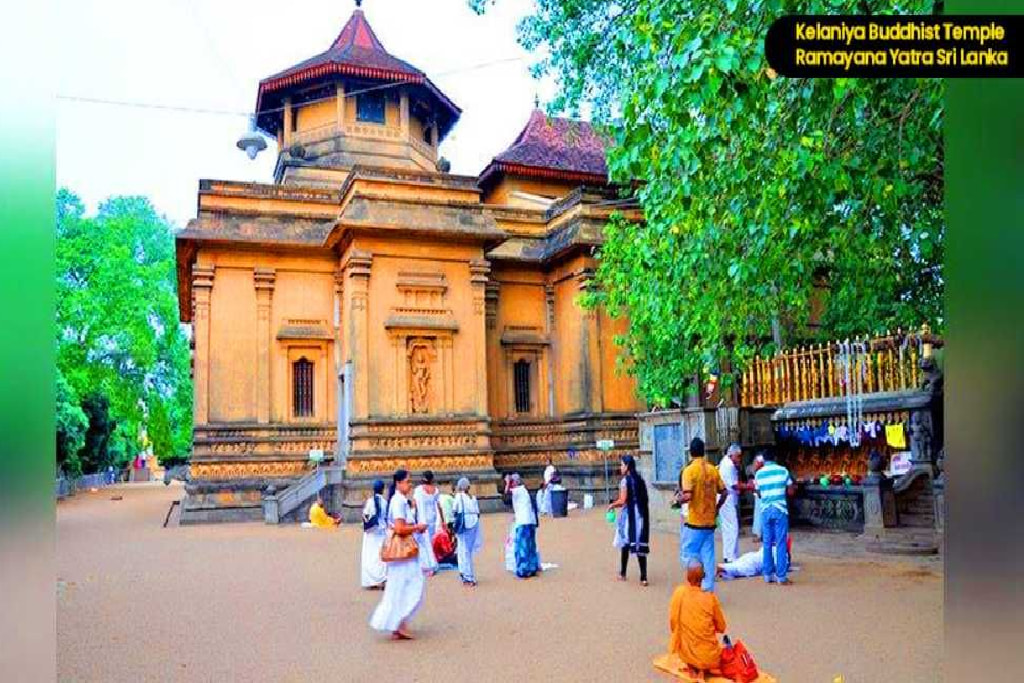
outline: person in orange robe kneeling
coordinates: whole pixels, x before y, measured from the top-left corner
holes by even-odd
[[[676,655],[690,668],[692,673],[701,680],[704,672],[717,673],[720,666],[722,648],[717,634],[725,632],[726,622],[717,596],[712,592],[703,591],[700,586],[704,576],[703,564],[696,560],[690,560],[687,565],[686,583],[677,587],[673,593],[669,610],[670,635],[669,652]]]

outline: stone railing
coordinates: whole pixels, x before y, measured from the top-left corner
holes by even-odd
[[[942,339],[931,334],[927,324],[919,331],[890,333],[879,337],[832,342],[782,351],[771,357],[756,357],[743,374],[740,387],[742,407],[777,406],[785,403],[828,398],[841,398],[850,394],[879,393],[919,389],[923,378],[920,363],[921,358],[930,356],[933,348],[943,346]]]

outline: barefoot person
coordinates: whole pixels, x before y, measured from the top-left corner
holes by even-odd
[[[478,553],[482,545],[482,535],[479,523],[479,507],[477,499],[469,493],[471,486],[468,478],[462,477],[457,482],[457,491],[453,505],[453,518],[455,522],[457,533],[457,541],[456,545],[459,571],[463,585],[475,587],[477,583],[473,560],[474,555]]]
[[[417,557],[405,560],[388,562],[387,579],[382,599],[371,617],[370,624],[374,630],[390,632],[394,640],[412,639],[407,629],[407,622],[418,610],[423,600],[426,582]],[[399,536],[407,536],[425,531],[425,525],[416,523],[415,513],[407,498],[412,488],[408,471],[399,468],[393,475],[387,514],[389,529]]]
[[[733,561],[740,556],[739,547],[739,500],[740,490],[739,471],[742,455],[741,446],[737,443],[732,443],[728,448],[719,465],[719,473],[726,490],[727,497],[719,512],[720,527],[722,538],[723,558],[726,563]]]
[[[309,522],[313,527],[318,528],[335,529],[340,523],[340,518],[331,515],[326,511],[322,497],[318,496],[316,500],[309,510]]]
[[[716,567],[715,544],[716,515],[728,496],[717,467],[706,462],[704,441],[696,436],[690,443],[690,463],[682,470],[680,485],[681,492],[680,501],[689,507],[681,531],[680,557],[682,565],[686,567],[690,559],[700,560],[704,567],[703,590],[713,591]]]
[[[669,613],[670,635],[669,652],[676,655],[700,681],[706,673],[717,671],[721,662],[722,646],[718,639],[717,633],[725,633],[726,623],[718,598],[714,593],[702,590],[701,585],[704,575],[703,565],[698,559],[690,559],[686,567],[686,582],[675,589],[671,598]]]
[[[384,481],[376,480],[373,485],[373,493],[364,506],[362,513],[364,531],[361,558],[361,584],[363,588],[374,589],[382,589],[386,578],[386,564],[380,558],[380,550],[386,536],[387,526],[387,504],[383,497],[384,487]]]
[[[432,471],[428,470],[423,473],[422,483],[416,487],[413,495],[415,504],[415,510],[418,524],[425,525],[426,530],[415,537],[420,547],[420,566],[426,575],[431,576],[438,570],[438,562],[433,549],[433,540],[439,528],[438,501],[439,489],[434,483],[434,475]]]
[[[526,578],[534,576],[540,571],[540,561],[536,541],[536,532],[538,520],[533,500],[518,474],[513,474],[507,479],[506,491],[511,497],[515,523],[514,541],[515,573],[520,578]]]
[[[643,478],[637,473],[635,457],[626,455],[621,458],[620,471],[623,476],[619,485],[619,497],[608,506],[608,510],[619,509],[613,546],[620,549],[620,580],[625,581],[630,553],[636,555],[640,572],[640,581],[643,586],[647,586],[647,556],[649,552],[649,513],[647,489]]]

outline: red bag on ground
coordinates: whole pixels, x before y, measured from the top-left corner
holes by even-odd
[[[729,638],[725,637],[725,646],[722,653],[720,666],[723,676],[739,683],[750,683],[758,678],[760,674],[751,655],[742,642],[738,640],[734,643],[730,643]]]

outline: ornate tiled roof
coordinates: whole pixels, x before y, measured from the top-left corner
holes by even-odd
[[[606,142],[588,122],[546,116],[541,110],[535,108],[527,124],[510,147],[495,157],[480,176],[481,185],[493,174],[500,172],[603,183],[607,181],[607,167],[605,157]]]
[[[410,64],[388,53],[367,21],[362,10],[356,9],[331,45],[326,51],[260,81],[256,108],[257,114],[276,105],[272,100],[279,91],[317,79],[336,75],[377,80],[404,82],[421,85],[435,97],[443,107],[447,109],[453,123],[462,111],[436,87],[424,73]]]

